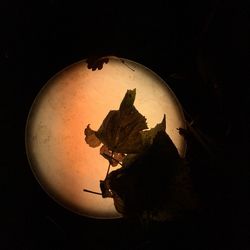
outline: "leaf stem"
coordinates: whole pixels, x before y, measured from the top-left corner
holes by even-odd
[[[105,179],[106,179],[107,175],[108,176],[110,169],[111,163],[109,162],[108,168]]]
[[[87,189],[83,189],[83,191],[88,192],[93,194],[102,195],[102,193],[92,191]]]
[[[106,179],[109,173],[111,164],[111,160],[109,160],[109,163],[107,172],[105,178]],[[115,151],[112,151],[110,159],[111,158],[112,160],[114,152]]]

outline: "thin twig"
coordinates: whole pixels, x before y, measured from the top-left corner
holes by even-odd
[[[109,163],[107,172],[105,178],[106,179],[109,173],[111,164],[111,162],[109,159]],[[114,151],[112,151],[111,154],[111,158],[113,158]]]
[[[132,68],[127,64],[126,63],[124,60],[120,59],[123,64],[127,66],[130,70],[134,71],[136,71]]]
[[[92,191],[87,189],[83,189],[83,191],[88,192],[93,194],[102,195],[102,193]]]

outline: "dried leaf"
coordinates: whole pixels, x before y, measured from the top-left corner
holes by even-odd
[[[143,146],[142,141],[140,134],[141,131],[147,128],[146,118],[138,112],[134,105],[134,102],[136,93],[136,89],[132,90],[128,90],[120,106],[119,110],[113,110],[109,112],[96,134],[100,141],[108,147],[110,151],[121,153],[137,153],[141,151]]]
[[[87,65],[88,69],[92,69],[90,70],[95,71],[96,69],[101,70],[103,67],[104,63],[108,64],[107,63],[109,62],[109,58],[107,57],[102,57],[92,56],[87,59]]]
[[[160,130],[155,136],[152,143],[145,152],[138,154],[127,166],[123,161],[123,166],[120,168],[111,172],[103,182],[105,186],[112,194],[117,211],[128,217],[140,216],[143,220],[154,221],[163,221],[175,218],[185,211],[190,211],[194,209],[195,199],[191,186],[185,163],[180,157],[177,149],[172,141],[165,131]]]
[[[143,144],[145,148],[151,145],[152,144],[154,139],[158,132],[163,131],[165,131],[166,127],[166,118],[165,113],[162,122],[158,124],[153,128],[149,130],[141,131],[142,141]]]
[[[91,129],[89,123],[88,125],[84,132],[85,134],[85,140],[87,144],[91,147],[95,147],[94,148],[99,146],[101,143],[101,142],[97,137],[95,133],[96,133],[95,131]]]
[[[158,124],[153,128],[149,130],[145,130],[140,132],[140,134],[142,142],[142,146],[143,150],[139,153],[142,153],[153,144],[154,139],[158,133],[159,131],[165,132],[166,126],[166,120],[165,113],[162,122]],[[122,164],[124,168],[129,167],[139,156],[140,158],[140,154],[127,154],[124,158],[122,162]]]

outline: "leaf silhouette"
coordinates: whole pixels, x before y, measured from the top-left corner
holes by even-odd
[[[140,134],[142,146],[141,147],[142,149],[140,153],[142,153],[148,149],[153,143],[154,140],[156,136],[159,132],[165,132],[166,126],[166,118],[165,113],[162,122],[157,124],[155,127],[149,130],[146,130],[140,131]],[[124,168],[128,167],[141,155],[137,153],[138,154],[128,154],[123,158],[122,163]]]
[[[96,69],[101,70],[103,67],[104,63],[108,64],[107,63],[109,62],[109,58],[107,57],[102,57],[92,56],[87,59],[87,65],[88,69],[92,69],[92,71],[95,71]]]
[[[123,166],[120,168],[111,172],[102,183],[102,187],[103,197],[112,197],[117,211],[125,217],[138,217],[146,221],[154,220],[155,221],[164,221],[176,218],[186,211],[193,211],[197,206],[195,193],[194,195],[188,168],[184,160],[179,156],[178,151],[171,139],[165,131],[159,130],[154,137],[152,144],[143,152],[137,155],[127,166],[123,160]]]
[[[165,131],[166,127],[166,118],[165,113],[162,122],[158,124],[153,128],[149,130],[141,131],[142,141],[143,144],[145,148],[151,145],[152,144],[155,137],[160,131]]]
[[[153,128],[147,130],[146,118],[135,108],[134,103],[137,89],[127,90],[118,110],[111,110],[104,119],[100,127],[97,131],[92,130],[89,124],[85,130],[85,141],[92,147],[96,147],[103,144],[100,148],[100,154],[109,161],[108,170],[105,179],[100,181],[101,194],[103,198],[113,198],[115,209],[125,217],[135,218],[136,217],[144,221],[165,221],[171,219],[176,218],[186,211],[193,211],[196,207],[196,197],[192,189],[191,181],[185,161],[179,156],[177,148],[169,136],[166,132],[166,117],[164,113],[162,121]],[[111,166],[117,166],[119,163],[121,167],[113,171],[109,172]],[[185,130],[180,128],[179,133],[185,132]]]
[[[91,147],[94,147],[92,148],[98,147],[101,143],[101,141],[97,138],[95,134],[96,132],[90,128],[90,124],[88,124],[86,129],[84,130],[85,138],[86,143]]]
[[[147,128],[146,118],[138,112],[134,105],[134,102],[136,93],[136,89],[133,90],[129,90],[127,91],[123,100],[121,103],[119,110],[114,110],[110,111],[104,120],[102,124],[98,130],[95,134],[97,138],[111,150],[111,151],[121,153],[137,153],[141,151],[143,146],[142,142],[142,138],[139,132]]]

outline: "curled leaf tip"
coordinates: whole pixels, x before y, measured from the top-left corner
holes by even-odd
[[[89,146],[94,148],[99,146],[101,143],[101,141],[97,138],[96,133],[95,131],[90,128],[90,124],[88,124],[84,131],[85,136],[85,140],[86,142]]]

